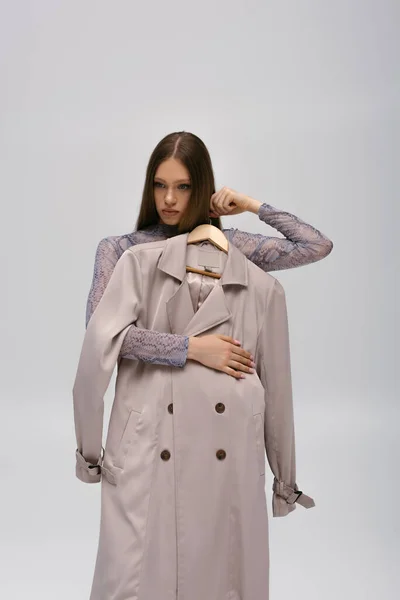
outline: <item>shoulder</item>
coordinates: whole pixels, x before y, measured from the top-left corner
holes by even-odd
[[[255,264],[250,259],[246,258],[248,271],[249,275],[255,282],[258,288],[262,288],[263,290],[267,290],[271,289],[278,283],[279,285],[279,280],[270,273],[265,271]]]
[[[280,281],[274,276],[269,273],[264,271],[249,260],[247,260],[248,271],[251,293],[255,295],[263,306],[265,310],[273,298],[279,299],[278,297],[285,301],[285,291]]]
[[[148,260],[150,252],[153,256],[153,258],[157,258],[162,252],[168,240],[164,239],[162,240],[156,240],[143,243],[139,243],[133,244],[127,249],[127,253],[128,252],[135,255],[138,260],[142,258],[145,253]]]
[[[112,235],[104,237],[98,242],[97,248],[97,252],[103,253],[104,252],[114,253],[118,261],[118,259],[123,255],[125,251],[139,245],[146,245],[146,247],[150,246],[155,243],[151,231],[141,230],[117,235]]]

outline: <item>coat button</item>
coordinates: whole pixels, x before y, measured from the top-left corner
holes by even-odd
[[[173,411],[173,405],[171,402],[168,406],[168,410],[170,414],[171,413],[172,415]]]
[[[225,410],[225,406],[222,402],[218,402],[215,406],[215,410],[219,413],[223,413]]]
[[[221,449],[219,449],[218,451],[217,449],[216,455],[219,460],[221,460],[225,459],[226,455],[226,454],[225,450]]]
[[[169,451],[169,450],[166,449],[162,451],[160,455],[163,460],[169,460],[169,459],[171,455]]]

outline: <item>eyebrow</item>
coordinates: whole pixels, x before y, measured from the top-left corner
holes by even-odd
[[[188,181],[190,182],[190,178],[188,178],[184,179],[177,180],[173,183],[189,182]],[[155,179],[159,179],[161,181],[165,183],[165,182],[166,181],[161,178],[157,176],[156,178],[155,176]]]

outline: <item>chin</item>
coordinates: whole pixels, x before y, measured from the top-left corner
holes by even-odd
[[[179,218],[175,218],[177,219],[172,219],[164,221],[164,222],[166,225],[177,226],[179,225]]]
[[[160,216],[160,220],[165,224],[170,225],[174,225],[179,223],[180,219],[180,215],[174,215],[168,216],[162,213],[158,216]]]

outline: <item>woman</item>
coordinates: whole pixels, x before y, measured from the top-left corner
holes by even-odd
[[[316,262],[327,256],[333,248],[333,242],[317,229],[289,213],[225,187],[216,193],[211,159],[204,143],[194,134],[186,132],[176,132],[165,136],[154,149],[148,164],[140,211],[135,231],[123,235],[106,237],[99,242],[96,254],[93,279],[87,302],[86,317],[86,326],[102,296],[116,263],[126,249],[132,245],[160,240],[191,230],[201,222],[193,222],[190,207],[198,207],[204,194],[210,198],[210,211],[202,215],[201,223],[210,223],[221,229],[231,244],[235,245],[248,259],[266,272],[292,268]],[[227,336],[209,335],[200,338],[137,328],[132,324],[121,349],[120,357],[183,368],[189,359],[237,378],[245,377],[244,373],[251,372],[254,366],[252,355],[240,346],[240,341]],[[249,233],[233,228],[222,229],[220,217],[224,215],[235,215],[246,211],[253,212],[264,222],[280,231],[286,237],[280,238]]]
[[[265,448],[274,477],[273,517],[286,516],[300,504],[309,509],[316,503],[297,488],[288,330],[284,290],[277,280],[265,274],[245,257],[267,270],[311,263],[328,254],[333,244],[321,233],[286,213],[281,226],[292,238],[284,240],[243,233],[235,229],[223,230],[230,242],[228,256],[206,245],[188,247],[186,233],[210,218],[220,228],[220,215],[250,210],[264,216],[269,212],[277,217],[275,209],[225,188],[216,195],[210,159],[204,144],[192,134],[176,133],[162,139],[150,159],[136,232],[100,241],[88,305],[87,328],[73,391],[76,434],[76,475],[87,484],[102,481],[100,537],[90,600],[152,600],[164,598],[187,600],[267,600],[269,587],[268,520],[265,497]],[[197,273],[185,273],[185,265],[191,264],[190,249],[198,258],[208,251],[217,264],[226,259],[220,285]],[[117,361],[118,373],[104,456],[100,456],[103,427],[103,397]],[[241,349],[239,341],[227,334],[241,337],[251,352]],[[157,323],[161,332],[144,329]],[[236,380],[244,373],[250,373],[240,385]],[[187,358],[192,359],[182,370],[167,367],[184,366]],[[233,376],[224,379],[218,370]],[[189,332],[187,336],[167,331]]]

